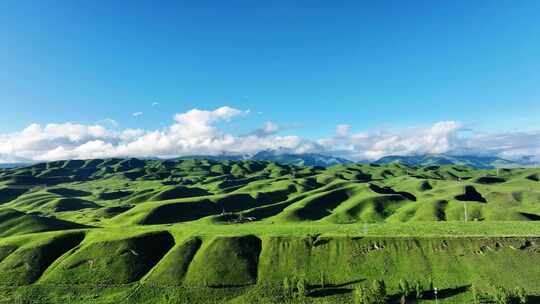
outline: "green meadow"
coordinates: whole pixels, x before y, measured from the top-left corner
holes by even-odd
[[[485,170],[453,165],[417,167],[394,163],[385,165],[363,164],[337,165],[329,168],[286,165],[263,161],[98,159],[49,162],[21,168],[0,169],[0,303],[437,303],[539,303],[540,292],[540,168]]]

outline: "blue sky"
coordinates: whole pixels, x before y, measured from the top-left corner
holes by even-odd
[[[1,134],[19,132],[33,123],[41,124],[70,122],[89,126],[108,118],[116,121],[119,129],[138,128],[150,131],[173,125],[173,115],[195,108],[211,111],[223,106],[251,112],[231,121],[217,122],[224,131],[244,135],[268,121],[280,125],[281,136],[292,135],[313,141],[334,135],[336,125],[347,124],[352,132],[387,129],[427,128],[441,121],[453,121],[479,132],[515,132],[540,130],[540,25],[538,1],[191,1],[74,1],[5,1],[0,2],[0,103],[2,107]]]

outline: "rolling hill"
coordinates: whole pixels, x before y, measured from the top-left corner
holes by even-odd
[[[464,304],[471,296],[471,284],[489,293],[494,284],[505,288],[524,287],[532,300],[540,293],[537,282],[540,274],[534,266],[540,261],[540,168],[479,169],[453,164],[420,166],[391,161],[387,164],[339,164],[324,168],[257,160],[210,160],[204,159],[162,160],[133,158],[58,161],[0,170],[0,296],[10,300],[30,300],[40,296],[45,302],[94,303],[124,302],[135,303],[169,303],[174,299],[188,299],[193,303],[253,303],[265,298],[270,303],[326,303],[330,302],[353,303],[357,289],[383,279],[393,300],[399,300],[399,284],[405,279],[429,288],[428,276],[442,291],[441,300]],[[422,298],[430,302],[429,290]]]

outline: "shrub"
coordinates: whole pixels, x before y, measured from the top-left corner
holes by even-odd
[[[424,289],[423,285],[419,282],[417,281],[415,284],[414,288],[415,293],[415,297],[416,299],[420,299],[422,298],[424,293]]]
[[[287,298],[291,297],[293,293],[293,289],[292,282],[291,283],[288,277],[286,277],[283,279],[283,283],[282,285],[284,296]]]
[[[354,304],[384,304],[388,302],[388,300],[385,283],[381,280],[375,280],[370,288],[362,286],[357,288],[354,293]]]
[[[403,294],[400,299],[400,302],[398,303],[402,304],[406,304],[407,300],[406,302],[406,298]]]
[[[374,280],[372,285],[372,289],[371,291],[373,295],[373,303],[382,304],[386,303],[388,298],[387,293],[386,286],[383,280]]]
[[[304,279],[303,278],[299,278],[296,285],[297,287],[297,296],[301,298],[305,296],[306,296],[307,291],[306,287],[306,283]]]
[[[408,298],[410,295],[410,286],[407,280],[401,279],[399,282],[399,288],[400,292],[403,296],[404,298]]]
[[[473,303],[476,304],[480,304],[480,295],[479,291],[476,286],[476,285],[473,284],[471,287],[471,290],[473,299]]]
[[[514,294],[515,298],[517,301],[517,303],[524,304],[528,303],[527,302],[527,295],[525,290],[521,287],[516,287]]]
[[[371,304],[378,303],[380,302],[375,302],[373,292],[373,290],[362,286],[363,287],[360,287],[355,290],[354,299],[355,304]]]
[[[494,292],[492,296],[493,301],[498,304],[506,304],[510,302],[510,294],[507,289],[502,286],[495,286],[494,288]]]
[[[363,286],[356,288],[354,292],[354,303],[357,304],[366,304],[367,298],[366,290]]]

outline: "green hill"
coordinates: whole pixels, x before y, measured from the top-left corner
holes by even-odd
[[[53,162],[0,170],[0,298],[10,302],[39,300],[43,302],[92,303],[126,302],[133,303],[287,303],[358,303],[358,292],[376,280],[384,280],[391,300],[399,303],[401,280],[430,289],[430,279],[440,290],[442,303],[469,303],[475,288],[486,297],[495,293],[495,286],[510,289],[524,287],[531,301],[540,295],[540,273],[535,266],[540,260],[540,168],[478,169],[455,164],[419,166],[393,162],[386,164],[340,164],[326,168],[301,166],[254,160],[221,160],[190,159],[176,160],[97,159]],[[433,290],[427,290],[420,300],[429,304],[433,299]]]

